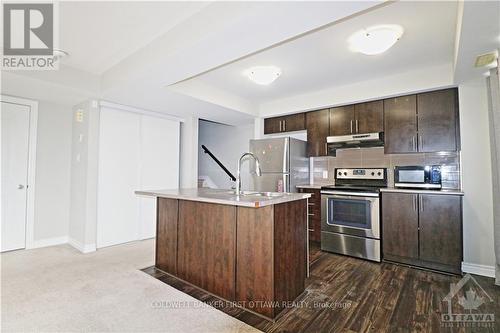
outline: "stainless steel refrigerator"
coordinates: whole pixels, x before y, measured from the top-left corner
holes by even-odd
[[[252,180],[253,189],[257,191],[274,192],[282,191],[283,192],[297,192],[296,185],[309,184],[309,159],[307,156],[307,142],[289,137],[284,138],[275,138],[254,140],[250,140],[250,151],[258,157],[260,163],[262,176],[252,175]]]

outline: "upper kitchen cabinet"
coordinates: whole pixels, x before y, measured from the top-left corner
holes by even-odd
[[[459,140],[458,104],[457,99],[458,99],[457,88],[449,89],[419,94],[417,95],[418,131],[418,146],[420,152],[459,151]]]
[[[416,95],[408,95],[399,97],[391,98],[384,100],[384,121],[385,143],[385,154],[396,153],[409,153],[418,151],[417,144],[417,100]]]
[[[299,131],[305,129],[305,113],[300,113],[298,114],[294,114],[286,116],[268,118],[264,120],[264,134],[269,134],[285,132]]]
[[[270,134],[282,132],[282,123],[283,117],[275,117],[271,118],[266,118],[264,121],[264,134]]]
[[[369,102],[346,106],[332,108],[330,111],[330,135],[334,136],[380,132],[384,131],[384,125],[383,121],[384,117],[383,110],[383,101],[377,101]]]
[[[453,88],[414,95],[392,98],[384,100],[385,153],[402,153],[425,152],[456,151],[460,149],[459,144],[460,140],[458,114],[457,89]]]
[[[326,143],[326,139],[329,134],[329,125],[330,109],[324,109],[322,110],[314,111],[306,113],[307,144],[309,157],[323,156],[327,155]]]
[[[383,100],[378,101],[369,102],[357,104],[354,107],[355,121],[355,125],[356,133],[360,134],[367,133],[384,132],[384,127]]]
[[[330,136],[336,136],[355,134],[355,121],[354,106],[350,105],[346,106],[337,107],[330,109]]]

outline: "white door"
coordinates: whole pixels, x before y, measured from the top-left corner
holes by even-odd
[[[140,188],[148,190],[163,189],[177,189],[179,182],[179,143],[180,127],[179,122],[157,117],[141,115],[141,139],[140,178]],[[153,238],[156,234],[156,199],[140,197],[140,229],[141,239]]]
[[[132,241],[139,239],[139,230],[137,221],[139,217],[139,203],[134,191],[138,189],[139,181],[140,118],[139,114],[112,109],[102,108],[100,114],[100,122],[98,182],[97,231],[97,247],[99,248]]]
[[[1,252],[25,248],[27,196],[28,170],[29,134],[30,106],[1,102],[0,116],[1,122]]]

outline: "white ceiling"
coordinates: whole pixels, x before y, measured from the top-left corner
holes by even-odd
[[[277,46],[214,70],[182,83],[182,88],[186,94],[193,95],[188,81],[200,81],[204,84],[255,103],[260,103],[317,90],[332,86],[339,86],[361,81],[394,74],[423,67],[449,63],[453,60],[457,13],[457,2],[437,2],[397,2],[371,11]],[[363,28],[380,24],[398,24],[404,27],[405,31],[400,41],[388,51],[380,55],[369,56],[349,51],[347,45],[347,39],[353,33]],[[256,85],[245,77],[242,73],[245,69],[256,65],[275,65],[280,67],[283,73],[279,79],[269,86]]]
[[[59,3],[59,30],[60,48],[71,55],[62,62],[69,66],[95,74],[101,74],[108,69],[139,49],[145,46],[190,16],[207,6],[210,2],[179,1],[175,2],[141,1],[97,2],[93,1],[79,2],[68,1]]]
[[[331,91],[344,91],[336,98],[345,103],[346,90],[351,90],[352,84],[365,83],[374,94],[380,94],[372,85],[389,76],[407,77],[403,73],[411,72],[424,77],[435,68],[441,68],[434,76],[445,76],[447,84],[452,84],[454,51],[458,50],[457,71],[469,77],[472,58],[480,52],[498,45],[498,3],[451,1],[414,2],[374,0],[370,1],[204,2],[129,2],[125,1],[103,2],[60,2],[60,47],[70,53],[59,71],[14,71],[2,74],[2,93],[71,105],[93,98],[183,117],[193,116],[233,124],[248,122],[265,109],[284,113],[283,103],[293,100],[295,107],[305,107],[300,102],[306,95],[317,104],[317,96],[311,96],[311,92],[324,91],[326,105],[331,105]],[[376,56],[366,56],[348,52],[345,39],[352,33],[364,27],[381,23],[399,23],[406,29],[403,38],[389,52]],[[244,69],[257,64],[275,64],[283,68],[283,76],[269,87],[255,85],[240,74]],[[359,93],[351,91],[349,99],[359,100]],[[414,74],[409,81],[419,81]],[[457,15],[463,7],[464,16]]]

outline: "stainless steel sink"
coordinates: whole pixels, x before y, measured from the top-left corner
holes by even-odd
[[[281,197],[286,195],[286,193],[274,192],[258,192],[244,191],[241,195],[241,196],[260,197],[274,198]]]

